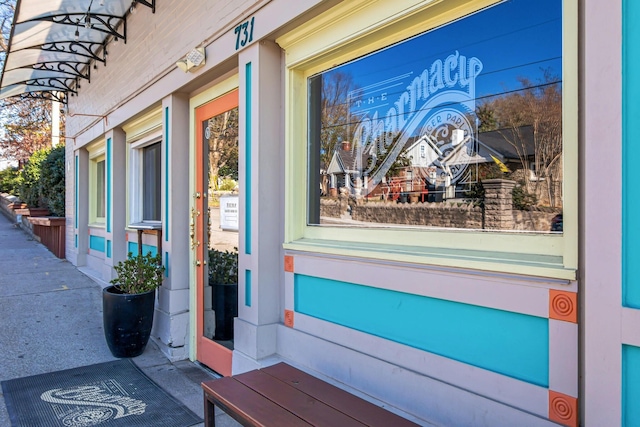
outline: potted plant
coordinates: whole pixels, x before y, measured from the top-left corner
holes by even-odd
[[[213,338],[216,340],[229,340],[233,339],[233,320],[238,314],[238,252],[215,250],[209,250],[209,261],[208,266],[209,284],[212,288],[212,306],[215,312],[215,333]]]
[[[127,259],[119,262],[114,268],[118,276],[109,283],[113,284],[103,290],[103,321],[105,337],[110,350],[115,357],[121,358],[138,356],[144,351],[149,339],[153,322],[155,299],[155,289],[161,286],[165,269],[161,264],[161,255],[152,256],[150,252],[145,255],[134,256],[130,252]]]

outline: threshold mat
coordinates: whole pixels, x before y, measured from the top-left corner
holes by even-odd
[[[88,427],[92,426],[107,427],[188,427],[203,421],[185,406],[167,393],[148,377],[129,358],[115,361],[5,381],[1,384],[12,427]]]

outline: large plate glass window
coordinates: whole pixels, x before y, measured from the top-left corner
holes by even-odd
[[[510,0],[482,10],[440,27],[314,75],[308,79],[309,115],[308,224],[356,227],[409,227],[562,233],[563,189],[563,115],[562,0]]]

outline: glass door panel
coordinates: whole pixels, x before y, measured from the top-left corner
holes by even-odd
[[[197,359],[222,375],[231,375],[231,356],[233,349],[233,322],[237,314],[237,254],[239,227],[238,179],[238,93],[236,90],[196,109],[196,196],[192,223],[195,224],[195,241],[191,242],[195,252],[197,285]]]

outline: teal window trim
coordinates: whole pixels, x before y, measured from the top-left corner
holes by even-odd
[[[245,156],[246,161],[245,172],[245,254],[252,254],[251,240],[252,230],[251,231],[252,217],[252,206],[251,202],[252,198],[252,139],[251,135],[252,127],[252,116],[251,112],[252,108],[252,65],[250,61],[245,67],[246,74],[245,79]]]
[[[165,252],[165,259],[164,263],[165,269],[165,277],[169,277],[169,273],[170,267],[169,259],[170,255],[169,252]]]
[[[250,307],[251,307],[252,302],[251,293],[252,288],[251,279],[251,270],[245,270],[245,306]]]
[[[640,273],[640,266],[636,261],[640,255],[640,227],[635,219],[640,211],[640,189],[636,184],[636,179],[634,170],[636,166],[634,160],[640,156],[640,147],[636,142],[640,135],[635,122],[640,112],[636,99],[640,92],[640,80],[637,75],[640,71],[640,29],[636,24],[640,18],[640,4],[634,0],[623,0],[622,9],[622,32],[623,36],[622,51],[622,305],[633,308],[640,308],[640,282],[637,278]]]
[[[165,242],[169,242],[169,233],[168,233],[170,221],[169,222],[170,208],[170,191],[169,193],[170,176],[169,172],[170,168],[170,160],[169,162],[170,154],[169,147],[170,143],[169,138],[169,108],[166,106],[165,111],[164,123],[165,131],[164,139],[165,143],[164,155],[165,161],[165,218],[163,222],[165,229],[164,233]]]
[[[112,227],[112,214],[111,216],[112,195],[112,139],[108,137],[106,145],[106,229],[107,233],[111,233]]]
[[[640,398],[640,348],[628,345],[622,345],[622,371],[621,410],[622,414],[621,418],[621,426],[625,427],[640,426],[640,408],[637,403]]]
[[[75,157],[75,175],[74,179],[75,201],[74,213],[75,221],[75,229],[78,229],[78,215],[79,195],[78,186],[79,178],[78,180],[79,168],[79,157],[77,154]],[[76,241],[76,248],[77,246],[77,239]]]

